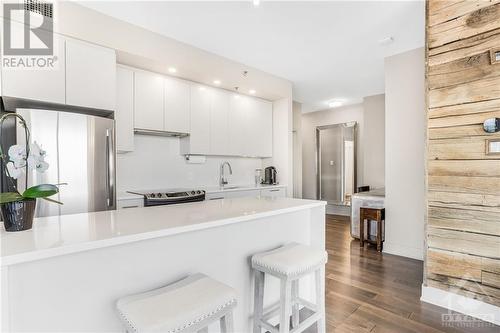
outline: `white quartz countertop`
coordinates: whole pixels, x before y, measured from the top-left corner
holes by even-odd
[[[0,232],[1,240],[1,265],[5,266],[62,255],[139,241],[232,224],[259,218],[321,206],[327,204],[322,201],[306,200],[287,198],[270,198],[266,197],[258,198],[246,198],[228,199],[171,205],[139,208],[39,218],[35,219],[32,230],[17,232],[6,232],[3,228]]]
[[[158,189],[142,190],[138,190],[138,192],[152,192],[179,191],[189,191],[194,189],[199,190],[205,190],[207,194],[215,193],[234,192],[241,191],[258,190],[276,188],[282,188],[287,186],[279,184],[273,185],[268,185],[264,184],[258,185],[250,185],[246,184],[240,185],[235,185],[231,184],[224,187],[226,188],[221,188],[220,186],[202,187],[183,188],[167,189]],[[142,196],[126,192],[118,194],[117,200],[126,200],[133,199],[142,198]]]

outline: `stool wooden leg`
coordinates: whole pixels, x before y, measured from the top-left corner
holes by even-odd
[[[360,226],[359,230],[360,236],[360,247],[363,247],[364,245],[364,216],[361,216],[360,219]]]
[[[221,333],[232,333],[234,332],[233,321],[233,315],[232,311],[230,311],[224,316],[220,319]]]
[[[299,305],[298,301],[299,295],[299,279],[297,279],[292,282],[292,324],[293,328],[294,328],[298,327],[299,323]]]
[[[325,268],[323,267],[315,271],[316,289],[316,294],[317,312],[319,313],[320,317],[317,323],[318,333],[325,333],[326,331],[325,305],[325,290],[324,286],[325,280]]]
[[[261,333],[261,327],[260,323],[262,318],[263,312],[264,285],[265,279],[265,274],[255,269],[254,274],[255,278],[254,295],[254,322],[253,333]]]
[[[377,251],[382,252],[382,222],[383,221],[379,220],[377,222]]]
[[[290,329],[290,323],[291,301],[291,281],[287,279],[281,279],[280,306],[280,320],[279,333],[289,333]]]

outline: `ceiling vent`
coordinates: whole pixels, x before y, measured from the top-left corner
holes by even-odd
[[[45,17],[49,18],[53,18],[53,4],[38,0],[24,0],[24,9],[27,11],[39,14]]]

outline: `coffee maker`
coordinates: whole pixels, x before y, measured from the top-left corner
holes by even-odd
[[[277,177],[277,171],[275,167],[271,166],[265,168],[264,179],[262,183],[265,184],[270,185],[274,185],[278,184]]]

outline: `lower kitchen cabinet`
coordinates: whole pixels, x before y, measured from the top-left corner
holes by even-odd
[[[259,192],[261,192],[261,196],[272,197],[286,197],[286,188],[282,187],[278,188],[274,188],[264,189]]]
[[[144,207],[144,199],[142,198],[135,198],[127,199],[129,198],[125,199],[118,199],[117,202],[117,209],[122,209],[135,208]]]
[[[255,197],[259,196],[268,197],[286,197],[286,187],[272,187],[272,188],[249,190],[248,189],[244,190],[233,190],[222,192],[212,192],[206,194],[206,200],[213,200],[233,198],[248,197]]]

